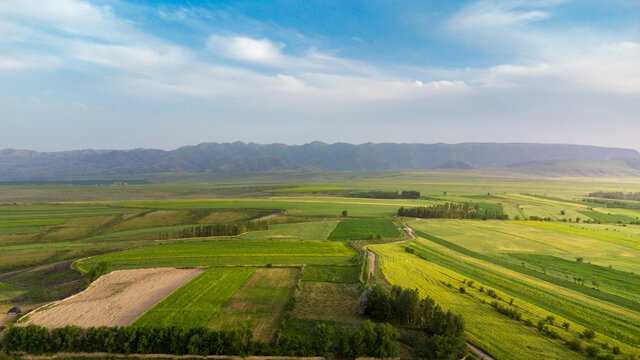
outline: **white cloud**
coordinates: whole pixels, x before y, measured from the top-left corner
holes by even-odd
[[[269,64],[277,64],[282,59],[281,49],[285,46],[281,44],[275,44],[267,39],[253,39],[248,37],[236,36],[228,37],[213,35],[208,38],[207,45],[210,51],[219,56],[235,60],[245,61]]]

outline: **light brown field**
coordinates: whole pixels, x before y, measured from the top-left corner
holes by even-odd
[[[68,298],[45,306],[26,316],[21,323],[26,325],[32,323],[51,328],[62,327],[69,325],[76,325],[81,327],[102,326],[127,326],[145,312],[172,292],[202,272],[202,269],[189,269],[157,268],[153,269],[121,270],[112,272],[99,278],[84,291]]]
[[[215,329],[226,329],[241,325],[245,325],[252,329],[257,339],[267,342],[272,339],[278,326],[287,303],[292,296],[292,291],[296,283],[296,279],[300,271],[298,268],[259,268],[248,280],[227,302],[222,308],[220,312],[211,319],[209,326]]]

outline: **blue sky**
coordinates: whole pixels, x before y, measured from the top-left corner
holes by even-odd
[[[20,0],[0,2],[0,147],[51,151],[84,148],[172,148],[209,141],[299,144],[316,140],[328,142],[524,142],[571,143],[640,148],[640,2],[636,0],[587,1],[551,0],[513,1],[490,0],[466,1],[145,1]]]

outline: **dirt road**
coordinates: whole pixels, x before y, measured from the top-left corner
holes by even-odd
[[[375,274],[375,253],[368,249],[369,245],[366,245],[362,248],[367,252],[368,264],[368,276],[370,280]],[[405,222],[403,224],[404,228],[402,230],[406,232],[410,239],[406,239],[386,244],[394,244],[401,243],[412,240],[416,239],[413,229]]]

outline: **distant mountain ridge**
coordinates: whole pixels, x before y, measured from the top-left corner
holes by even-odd
[[[149,149],[115,150],[80,150],[60,152],[43,152],[9,149],[0,150],[0,181],[69,179],[73,178],[143,174],[166,172],[211,172],[249,172],[287,170],[302,168],[337,170],[381,170],[406,168],[429,169],[438,167],[457,168],[477,168],[500,167],[529,162],[557,160],[577,160],[600,161],[625,158],[632,168],[640,169],[640,153],[631,149],[575,145],[519,143],[498,143],[422,144],[369,143],[356,145],[343,143],[328,144],[320,142],[314,142],[302,145],[262,144],[235,142],[231,143],[204,143],[194,146],[187,146],[169,151]]]

